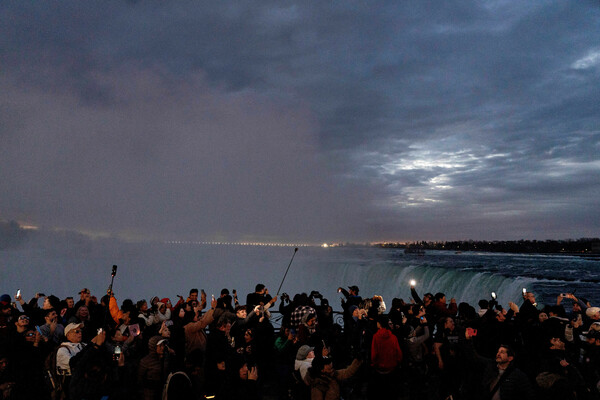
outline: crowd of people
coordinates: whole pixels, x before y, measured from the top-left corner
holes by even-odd
[[[0,400],[31,399],[97,400],[102,399],[362,399],[495,399],[600,399],[600,309],[571,294],[560,294],[554,305],[538,306],[534,293],[524,291],[522,301],[501,306],[494,298],[481,299],[476,307],[449,299],[442,293],[419,295],[412,286],[410,302],[395,297],[389,305],[378,295],[362,298],[357,286],[336,289],[342,296],[342,313],[338,319],[327,299],[317,292],[272,297],[265,286],[259,283],[242,305],[235,290],[222,289],[220,296],[208,299],[203,290],[191,289],[187,297],[179,296],[174,305],[169,298],[154,297],[136,302],[123,296],[120,304],[111,289],[99,299],[84,288],[77,295],[63,299],[38,293],[27,303],[21,293],[0,296]]]

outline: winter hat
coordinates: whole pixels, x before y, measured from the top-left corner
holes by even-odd
[[[353,305],[348,308],[349,314],[351,314],[355,311],[354,310],[358,309],[358,306],[354,305]]]
[[[164,298],[159,301],[165,304],[170,303],[170,299],[168,298]]]
[[[9,304],[11,302],[11,298],[10,295],[6,294],[2,294],[4,295],[0,296],[0,303],[3,305]]]
[[[310,352],[314,350],[314,347],[311,347],[307,345],[303,345],[298,349],[296,357],[296,360],[305,360]]]

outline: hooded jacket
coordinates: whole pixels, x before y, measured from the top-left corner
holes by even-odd
[[[373,337],[371,345],[371,364],[378,372],[387,373],[392,371],[402,362],[402,353],[397,338],[389,329],[381,328],[380,327]]]

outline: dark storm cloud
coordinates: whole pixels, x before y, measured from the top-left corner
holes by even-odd
[[[309,240],[500,238],[586,236],[597,235],[598,220],[592,215],[600,190],[598,90],[600,86],[600,14],[596,2],[541,1],[524,4],[502,1],[403,2],[399,3],[243,2],[216,3],[139,1],[135,2],[45,2],[41,3],[3,2],[0,6],[0,60],[4,71],[0,79],[0,177],[7,192],[0,199],[0,218],[28,220],[45,225],[146,236]]]

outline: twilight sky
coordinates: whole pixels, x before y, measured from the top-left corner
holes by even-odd
[[[495,0],[370,2],[364,1],[85,1],[14,2],[0,1],[0,218],[46,227],[133,238],[317,242],[328,241],[575,238],[600,235],[600,4],[596,0],[524,1]]]

